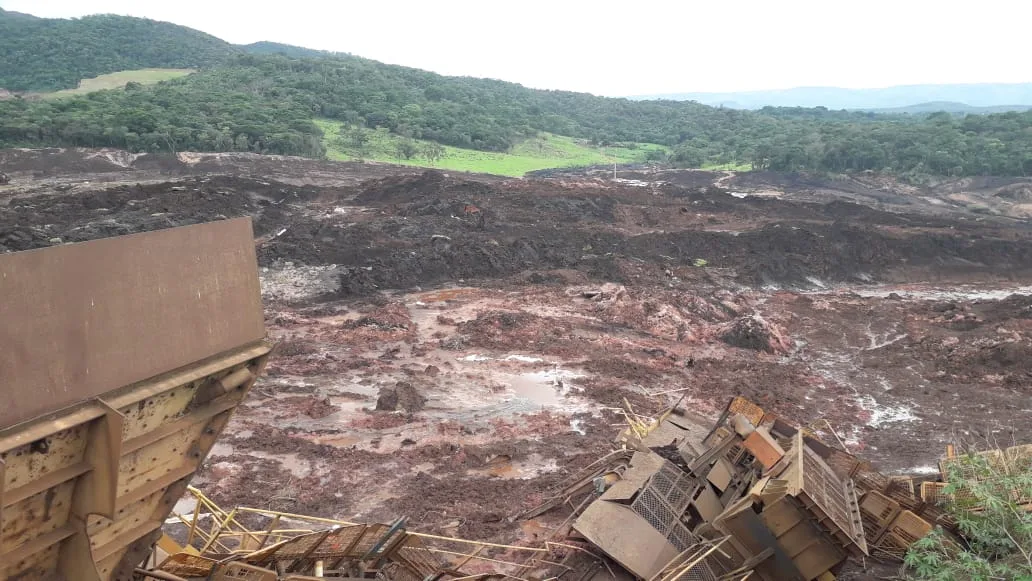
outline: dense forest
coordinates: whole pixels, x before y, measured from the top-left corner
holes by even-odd
[[[189,28],[145,19],[109,15],[91,16],[78,19],[46,19],[0,10],[0,87],[12,91],[49,91],[76,87],[81,79],[124,70],[147,68],[195,68],[213,65],[223,61],[238,49],[217,38]]]
[[[715,108],[692,102],[613,99],[572,92],[535,90],[502,81],[446,76],[337,53],[325,53],[270,43],[217,49],[216,40],[198,33],[197,50],[182,46],[180,53],[211,54],[204,69],[186,77],[146,87],[138,85],[71,98],[43,100],[17,98],[0,101],[0,146],[108,146],[140,151],[170,150],[249,151],[320,157],[325,153],[322,133],[312,120],[320,117],[469,149],[504,152],[523,139],[544,132],[586,139],[599,144],[645,142],[670,146],[669,163],[693,168],[712,163],[749,164],[758,169],[830,171],[886,170],[903,174],[995,175],[1028,175],[1032,170],[1032,112],[958,116],[944,114],[905,116],[827,110],[823,108],[767,108],[756,111]],[[31,58],[19,65],[22,75],[86,76],[100,68],[87,57],[71,67]],[[38,43],[60,45],[68,39],[44,35]],[[127,27],[160,24],[128,18]]]

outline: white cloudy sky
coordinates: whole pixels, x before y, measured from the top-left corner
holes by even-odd
[[[607,96],[697,91],[738,91],[806,86],[877,87],[904,84],[1032,81],[1027,64],[1027,30],[1032,4],[1026,0],[982,0],[978,2],[947,0],[663,0],[610,2],[606,0],[476,0],[294,0],[288,1],[154,0],[0,0],[0,8],[49,17],[70,17],[96,13],[126,14],[169,21],[199,29],[237,44],[265,40],[344,52],[447,74],[499,78],[534,87],[586,91]]]

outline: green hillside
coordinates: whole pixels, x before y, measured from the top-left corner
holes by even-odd
[[[532,171],[552,168],[635,163],[664,158],[668,152],[664,146],[649,144],[622,144],[606,147],[595,145],[583,140],[545,133],[520,141],[507,152],[487,152],[439,145],[431,141],[403,137],[383,129],[375,130],[359,126],[348,126],[338,121],[316,120],[317,125],[324,131],[328,159],[337,160],[355,160],[376,161],[460,171],[495,174],[518,177]]]
[[[76,19],[44,19],[0,10],[0,87],[12,91],[44,92],[76,88],[80,80],[120,71],[153,68],[182,69],[211,66],[221,62],[237,51],[232,45],[212,36],[186,27],[144,19],[110,15],[92,16]]]
[[[842,172],[874,170],[914,175],[1029,175],[1032,171],[1032,112],[958,116],[943,114],[906,116],[807,108],[768,108],[750,111],[711,107],[692,102],[619,100],[563,91],[534,90],[503,81],[447,76],[338,53],[320,53],[308,58],[309,50],[270,43],[234,47],[190,29],[138,19],[104,16],[71,21],[41,21],[38,37],[28,42],[45,47],[67,47],[59,27],[72,26],[88,41],[80,59],[69,48],[61,48],[66,61],[51,59],[47,50],[32,52],[0,38],[0,56],[16,54],[17,67],[0,58],[0,71],[15,69],[23,80],[21,86],[55,84],[54,77],[76,76],[65,84],[74,88],[79,79],[117,71],[144,68],[199,68],[197,73],[147,86],[137,85],[54,100],[0,100],[0,146],[54,146],[115,147],[138,151],[246,151],[307,156],[365,157],[419,163],[419,152],[432,142],[445,147],[446,154],[432,164],[515,175],[527,169],[614,161],[637,161],[646,155],[683,167],[750,167],[769,170]],[[133,54],[136,64],[87,75],[81,70],[102,68],[103,56]],[[350,151],[338,132],[346,125],[369,151]],[[399,144],[416,149],[411,155],[396,155]],[[14,18],[4,14],[0,22],[15,29]],[[171,64],[153,63],[164,50]],[[526,144],[541,144],[539,153],[525,151]],[[619,146],[629,146],[627,155],[613,153]],[[100,35],[99,22],[111,30]],[[152,28],[168,34],[144,34]],[[131,54],[118,46],[135,46]]]

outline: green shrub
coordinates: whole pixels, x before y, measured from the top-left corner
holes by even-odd
[[[1000,456],[979,455],[963,456],[948,466],[948,483],[943,493],[953,499],[946,506],[947,512],[957,523],[962,538],[958,541],[938,527],[931,533],[911,546],[904,560],[911,579],[932,581],[991,580],[1011,580],[1032,581],[1032,513],[1018,501],[1027,503],[1032,497],[1032,460]]]

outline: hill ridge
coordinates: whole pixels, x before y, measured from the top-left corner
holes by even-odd
[[[153,68],[185,69],[211,66],[221,63],[240,50],[215,36],[180,25],[142,18],[112,15],[94,15],[73,19],[39,18],[3,10],[0,16],[0,88],[15,92],[37,91],[41,92],[75,88],[80,80],[126,70]]]

